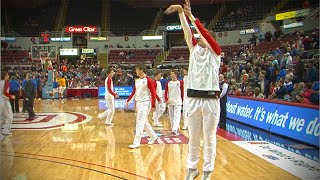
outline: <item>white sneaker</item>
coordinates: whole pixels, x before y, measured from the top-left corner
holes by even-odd
[[[106,122],[104,123],[108,126],[113,126],[115,124],[107,122]]]
[[[154,144],[154,143],[158,138],[159,137],[155,137],[151,139],[148,141],[148,144]]]
[[[141,146],[136,144],[132,144],[128,146],[130,147],[129,148],[133,149],[138,148]]]
[[[182,130],[187,130],[188,128],[185,124],[182,128]]]
[[[177,131],[175,130],[174,130],[173,132],[172,130],[172,135],[177,136],[181,134]]]
[[[199,176],[199,172],[198,169],[188,169],[188,173],[185,180],[193,180],[197,177]]]
[[[104,119],[102,118],[106,117],[102,114],[98,114],[98,118],[100,119]]]
[[[204,171],[203,174],[204,172],[202,179],[203,180],[210,180],[211,178],[212,171]]]

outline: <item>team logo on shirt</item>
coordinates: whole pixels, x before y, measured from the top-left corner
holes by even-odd
[[[79,113],[73,112],[63,112],[61,113],[36,113],[36,117],[32,120],[27,120],[28,116],[26,112],[26,114],[20,113],[14,114],[13,122],[11,126],[12,130],[46,130],[64,128],[73,126],[77,124],[82,124],[87,122],[91,120],[93,118],[92,117],[86,114]]]

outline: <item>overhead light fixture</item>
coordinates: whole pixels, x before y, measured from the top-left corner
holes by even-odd
[[[162,40],[162,36],[142,36],[142,40]]]

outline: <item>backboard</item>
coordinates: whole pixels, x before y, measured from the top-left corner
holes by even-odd
[[[45,44],[40,45],[40,44],[38,45],[31,45],[31,56],[32,60],[39,60],[43,59],[50,60],[56,60],[58,56],[57,57],[58,49],[57,51],[57,46],[48,44],[44,45]]]

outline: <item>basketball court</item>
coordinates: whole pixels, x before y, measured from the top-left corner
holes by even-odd
[[[164,116],[159,120],[164,124],[164,128],[154,128],[160,138],[154,145],[147,145],[147,137],[142,138],[142,146],[138,149],[129,149],[128,145],[132,143],[134,137],[135,121],[134,104],[129,105],[132,111],[124,111],[124,99],[116,100],[116,111],[113,122],[115,126],[106,126],[103,120],[98,120],[97,115],[106,108],[104,100],[100,99],[69,99],[63,103],[58,100],[35,100],[35,106],[36,118],[30,122],[26,120],[27,116],[22,113],[14,114],[13,128],[12,135],[6,137],[1,144],[1,169],[2,179],[138,179],[164,179],[177,180],[185,178],[187,169],[185,165],[188,147],[188,131],[181,131],[180,136],[172,136],[169,132],[170,128],[169,117]],[[244,135],[235,135],[241,127],[229,122],[227,126],[228,131],[218,129],[217,148],[217,153],[215,169],[212,179],[304,179],[319,179],[319,163],[303,156],[275,145],[276,142],[246,139]],[[202,166],[202,156],[198,166]],[[284,160],[293,160],[292,166],[288,166],[291,161]],[[280,158],[279,153],[284,153]],[[283,164],[290,169],[284,168]]]

